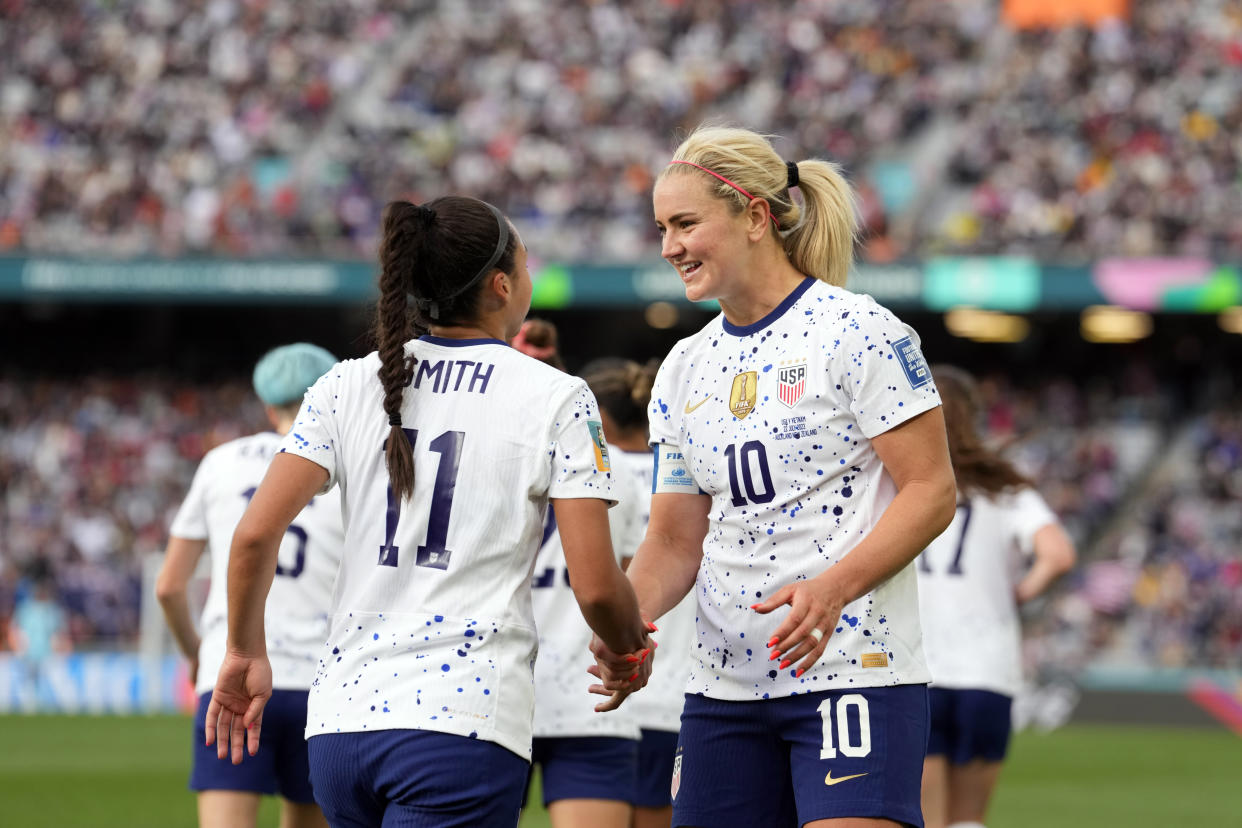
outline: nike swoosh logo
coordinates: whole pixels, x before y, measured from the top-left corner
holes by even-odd
[[[692,406],[688,401],[684,410],[686,414],[692,413],[696,409],[712,399],[714,398],[710,396]]]
[[[828,786],[832,786],[849,780],[867,775],[867,773],[862,773],[835,778],[832,777],[831,771],[829,771],[824,780],[824,784]]]

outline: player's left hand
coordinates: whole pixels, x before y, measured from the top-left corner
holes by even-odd
[[[767,614],[786,604],[790,605],[791,611],[776,629],[767,644],[771,652],[768,660],[781,659],[777,668],[783,670],[797,663],[795,675],[800,676],[812,667],[825,651],[829,640],[837,626],[846,600],[825,572],[816,578],[799,581],[781,588],[766,600],[750,607],[758,613]]]
[[[205,719],[206,745],[217,744],[217,757],[222,760],[231,754],[232,764],[237,765],[243,761],[243,747],[253,757],[257,752],[259,747],[263,708],[272,694],[272,672],[266,654],[251,656],[229,651],[221,667]]]

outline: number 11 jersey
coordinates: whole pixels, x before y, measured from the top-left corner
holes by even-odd
[[[768,659],[767,641],[789,609],[762,616],[749,608],[786,585],[824,573],[867,535],[897,492],[870,439],[941,403],[920,351],[917,334],[872,299],[807,277],[775,310],[752,325],[736,326],[720,315],[697,334],[679,343],[662,365],[652,392],[650,439],[657,453],[654,492],[703,492],[711,497],[708,528],[696,585],[699,608],[693,664],[686,691],[724,700],[755,700],[831,689],[927,682],[928,676],[921,650],[916,577],[911,565],[844,608],[821,659],[801,677]]]
[[[329,471],[328,487],[341,485],[346,534],[343,560],[335,589],[330,636],[309,701],[307,735],[387,729],[424,729],[493,741],[529,759],[536,636],[531,612],[530,579],[549,498],[611,498],[610,470],[596,403],[583,381],[560,372],[491,339],[453,340],[426,336],[405,345],[415,367],[403,395],[402,424],[413,447],[415,478],[414,496],[405,502],[393,496],[383,454],[390,427],[382,406],[378,354],[339,364],[312,387],[282,450],[308,458]]]

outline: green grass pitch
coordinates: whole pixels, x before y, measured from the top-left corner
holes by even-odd
[[[989,828],[1033,828],[1045,826],[1082,826],[1086,828],[1154,828],[1240,824],[1242,809],[1242,739],[1226,730],[1076,725],[1050,733],[1018,733],[990,813]],[[0,716],[0,824],[20,828],[75,826],[79,828],[173,828],[196,825],[193,795],[186,790],[191,729],[186,717]],[[540,807],[524,815],[521,828],[542,828],[549,823]],[[269,799],[260,815],[262,826],[277,826],[277,810]]]

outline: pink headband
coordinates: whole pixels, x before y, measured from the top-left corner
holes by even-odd
[[[673,160],[669,164],[685,164],[706,172],[737,191],[750,200],[754,200],[756,197],[732,181],[717,173],[705,167],[693,162],[682,160]],[[779,230],[779,224],[776,219],[769,210],[769,217],[775,227]]]

